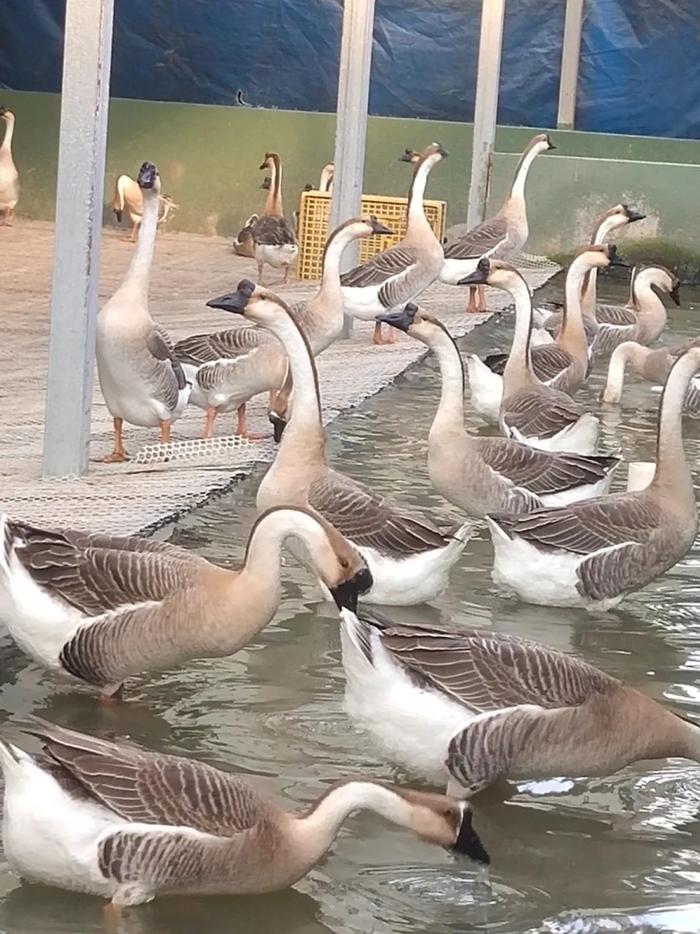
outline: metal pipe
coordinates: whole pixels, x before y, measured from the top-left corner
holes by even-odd
[[[557,128],[574,129],[577,88],[580,59],[580,50],[584,4],[584,0],[567,0],[563,39],[557,118]]]

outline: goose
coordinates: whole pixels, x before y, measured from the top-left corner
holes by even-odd
[[[330,162],[325,164],[321,172],[318,190],[322,192],[332,193],[333,189],[334,171],[334,162]]]
[[[154,163],[144,162],[137,178],[144,198],[144,218],[136,248],[126,275],[118,289],[97,315],[96,352],[99,381],[104,398],[114,421],[114,444],[112,453],[105,458],[105,462],[118,462],[128,459],[122,440],[123,421],[145,427],[160,426],[160,442],[169,442],[172,422],[181,415],[188,401],[190,389],[181,366],[174,356],[167,334],[151,318],[148,307],[148,290],[156,233],[160,187],[160,178]]]
[[[582,315],[581,294],[586,277],[594,270],[614,265],[627,267],[627,263],[620,258],[614,245],[590,245],[580,249],[570,266],[566,278],[565,292],[566,300],[562,314],[562,324],[555,340],[551,343],[531,347],[530,359],[535,375],[547,385],[571,395],[582,385],[589,375],[591,366],[591,351]],[[474,378],[483,377],[483,367],[501,376],[504,371],[509,354],[492,354],[483,361],[473,363]],[[490,387],[494,385],[490,380],[485,384]]]
[[[274,152],[267,152],[259,170],[270,171],[271,185],[263,212],[253,227],[253,238],[258,271],[258,280],[263,283],[263,268],[266,263],[274,268],[284,267],[283,283],[287,283],[290,267],[296,260],[298,253],[298,246],[295,232],[293,227],[283,214],[282,193],[282,166],[279,154]]]
[[[3,226],[12,226],[14,211],[20,197],[20,185],[19,174],[13,159],[12,150],[12,145],[15,123],[15,114],[4,106],[0,106],[0,118],[5,124],[5,131],[3,140],[0,146],[0,210],[3,215]]]
[[[139,182],[124,174],[118,177],[115,186],[115,191],[112,203],[112,209],[118,222],[121,223],[125,208],[132,223],[132,228],[129,236],[124,238],[128,242],[135,242],[139,228],[142,222],[143,210],[143,199]],[[169,195],[159,194],[159,210],[158,225],[165,223],[171,211],[180,208]]]
[[[470,807],[457,799],[365,778],[347,779],[330,786],[306,811],[288,812],[239,777],[199,761],[87,735],[32,717],[17,725],[18,736],[39,738],[43,755],[30,754],[7,740],[0,741],[0,763],[5,778],[3,836],[5,855],[13,871],[28,880],[109,899],[117,917],[122,907],[141,905],[163,895],[241,894],[270,892],[294,885],[326,855],[349,815],[365,809],[433,844],[444,846],[487,864],[489,858],[473,828]]]
[[[543,779],[557,776],[608,775],[641,760],[680,757],[700,761],[700,728],[667,709],[652,698],[579,659],[538,643],[494,631],[397,623],[363,607],[357,614],[347,609],[341,611],[342,660],[346,677],[345,709],[352,720],[372,736],[388,760],[458,796],[466,799],[499,780]]]
[[[658,385],[665,383],[674,361],[696,343],[697,339],[690,339],[676,348],[662,347],[652,349],[632,341],[624,342],[616,347],[610,358],[607,380],[601,398],[606,404],[617,404],[621,402],[626,367],[630,366],[635,373],[644,379]],[[684,402],[683,409],[685,414],[692,418],[700,418],[700,378],[694,377],[691,381]]]
[[[614,206],[596,218],[590,241],[592,245],[602,245],[611,232],[617,229],[644,219],[645,215],[622,203]],[[581,297],[581,308],[585,330],[590,344],[593,340],[598,327],[596,316],[597,294],[597,267],[589,271],[584,281]],[[538,331],[533,332],[533,337],[542,333],[540,329],[556,333],[561,325],[561,311],[553,314],[549,309],[535,308],[533,312],[533,320]]]
[[[650,344],[657,340],[666,325],[667,313],[663,302],[655,290],[667,293],[676,305],[680,305],[679,279],[664,266],[654,265],[637,271],[632,283],[633,302],[625,306],[602,304],[597,305],[596,312],[598,327],[592,349],[596,357],[610,354],[619,343],[632,340],[645,345]]]
[[[263,512],[251,530],[242,569],[223,569],[182,549],[167,544],[65,529],[45,530],[2,516],[0,522],[0,615],[18,646],[32,659],[52,672],[100,689],[102,701],[119,696],[125,679],[154,670],[177,667],[192,659],[232,655],[252,639],[272,620],[281,600],[280,566],[282,546],[291,539],[302,541],[311,557],[311,563],[338,605],[355,605],[359,590],[368,588],[372,581],[361,555],[326,520],[302,508],[281,508]]]
[[[236,254],[248,258],[255,258],[255,247],[253,237],[253,228],[259,219],[260,215],[256,213],[247,218],[237,236],[233,242],[233,249]],[[266,176],[260,186],[261,190],[269,191],[271,187],[271,176]]]
[[[464,371],[458,347],[443,324],[413,304],[408,304],[402,313],[382,316],[382,320],[426,344],[437,357],[442,381],[441,399],[428,437],[428,468],[431,482],[440,494],[471,516],[482,517],[493,510],[521,513],[546,505],[565,504],[607,493],[614,471],[621,460],[616,457],[585,457],[578,454],[545,452],[506,438],[472,436],[464,428]]]
[[[581,503],[532,511],[526,518],[500,514],[487,517],[495,551],[493,577],[496,582],[507,586],[526,602],[556,606],[575,606],[604,610],[616,606],[628,594],[643,587],[677,563],[692,545],[697,532],[697,513],[692,477],[684,456],[682,434],[682,406],[691,380],[700,367],[700,346],[693,346],[676,360],[668,376],[660,406],[655,473],[652,482],[642,490],[612,494]]]
[[[512,346],[504,371],[498,421],[501,432],[508,437],[548,451],[573,451],[583,454],[595,454],[599,427],[598,419],[573,400],[567,394],[540,381],[533,371],[531,360],[530,340],[532,329],[532,299],[527,283],[515,267],[505,262],[484,257],[479,262],[476,271],[463,280],[463,284],[488,284],[508,291],[514,299],[516,320]],[[470,382],[473,402],[476,388],[482,391],[484,387]],[[473,374],[473,354],[468,360],[470,381]],[[492,399],[487,395],[487,401],[492,404]]]
[[[275,505],[301,505],[317,510],[356,546],[366,560],[373,579],[373,585],[363,598],[369,602],[396,605],[412,605],[432,600],[447,587],[449,573],[465,546],[469,522],[452,533],[443,532],[430,518],[411,515],[403,506],[391,504],[375,492],[327,466],[317,373],[310,347],[302,330],[280,297],[257,287],[248,280],[241,280],[236,292],[210,300],[210,306],[242,315],[273,333],[283,345],[288,357],[294,385],[294,402],[291,417],[275,460],[260,484],[257,495],[258,512]]]
[[[408,196],[407,229],[404,238],[397,244],[343,275],[341,279],[345,312],[354,317],[375,322],[373,340],[374,344],[393,343],[395,333],[391,328],[387,342],[383,339],[381,322],[376,321],[376,316],[401,307],[414,299],[436,279],[443,262],[442,246],[435,236],[424,212],[423,199],[430,170],[448,155],[439,143],[435,142],[424,149],[415,163],[413,178]],[[408,149],[399,161],[414,161]]]
[[[213,436],[215,420],[219,413],[236,410],[237,414],[236,434],[248,437],[244,406],[248,400],[260,392],[271,392],[270,409],[276,437],[281,437],[291,384],[287,382],[287,359],[278,341],[265,332],[248,325],[210,334],[194,335],[177,343],[174,351],[192,384],[191,402],[206,410],[204,438]],[[333,231],[324,249],[322,278],[319,290],[311,297],[291,306],[291,311],[303,329],[315,355],[321,353],[341,334],[343,326],[343,303],[340,285],[340,262],[343,251],[353,241],[370,236],[391,234],[391,230],[381,223],[373,215],[347,220]]]
[[[535,159],[540,153],[556,149],[547,134],[538,134],[529,141],[518,163],[510,191],[499,212],[495,215],[448,243],[444,250],[444,260],[438,279],[445,284],[457,285],[469,274],[475,270],[478,260],[483,256],[500,259],[511,259],[523,249],[528,237],[528,226],[525,197],[525,185],[529,171]],[[470,289],[468,312],[486,311],[482,285],[475,289]],[[479,308],[475,302],[475,291],[479,293]]]

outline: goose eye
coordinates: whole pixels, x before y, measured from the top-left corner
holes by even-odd
[[[349,562],[347,558],[341,557],[339,560],[340,566],[344,569],[348,569],[349,567]]]

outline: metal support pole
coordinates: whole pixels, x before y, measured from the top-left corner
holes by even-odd
[[[580,53],[584,0],[567,0],[563,39],[557,119],[557,127],[564,129],[574,129],[574,124]]]
[[[329,222],[329,232],[349,217],[359,215],[360,209],[364,170],[375,0],[345,0],[343,11],[342,38],[339,71],[334,162],[333,192]],[[341,270],[345,271],[353,267],[357,260],[357,245],[349,245],[343,256]],[[352,332],[352,319],[346,316],[342,337],[349,337]]]
[[[113,19],[113,0],[67,0],[66,9],[53,273],[47,390],[45,415],[43,475],[47,477],[81,475],[87,472],[95,349],[95,330],[102,216]]]
[[[505,0],[482,0],[481,24],[474,120],[472,160],[467,221],[470,228],[482,222],[485,216],[491,160],[495,139],[500,77],[500,70]]]

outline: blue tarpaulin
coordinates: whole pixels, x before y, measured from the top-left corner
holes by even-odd
[[[116,0],[112,92],[115,97],[222,104],[232,104],[239,88],[252,105],[314,111],[335,111],[342,0],[150,0]],[[700,125],[700,0],[586,0],[576,118],[576,129],[697,138]],[[473,112],[481,0],[376,0],[370,111],[374,114],[471,121]],[[555,124],[565,2],[561,0],[508,0],[505,24],[499,122],[514,125],[551,126]],[[59,91],[64,0],[2,0],[2,28],[0,32],[0,86],[22,90]]]

